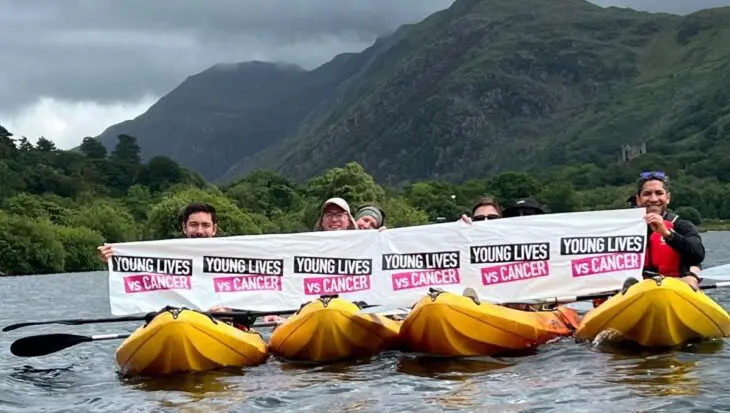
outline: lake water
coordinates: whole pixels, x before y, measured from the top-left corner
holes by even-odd
[[[516,358],[491,358],[450,361],[415,357],[396,352],[383,354],[367,362],[304,367],[276,361],[272,358],[264,365],[250,368],[186,375],[164,379],[123,379],[117,376],[114,366],[114,352],[120,341],[85,343],[42,358],[17,358],[9,353],[10,343],[23,336],[54,332],[84,334],[122,333],[134,331],[136,322],[77,326],[28,327],[0,334],[0,412],[135,412],[140,411],[217,412],[250,411],[260,409],[279,411],[339,411],[436,412],[445,410],[517,412],[541,412],[712,411],[726,410],[730,403],[729,385],[730,351],[725,339],[667,352],[635,354],[596,348],[589,343],[577,344],[570,338],[543,346],[535,355]],[[105,317],[109,315],[106,273],[92,273],[0,278],[1,326],[23,321],[70,318]],[[730,232],[703,233],[708,253],[706,264],[712,266],[730,262]],[[727,308],[730,303],[730,290],[708,290],[711,296]],[[263,331],[266,340],[271,331]]]

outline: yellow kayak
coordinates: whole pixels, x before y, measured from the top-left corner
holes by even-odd
[[[372,314],[358,314],[360,307],[347,300],[335,297],[321,297],[306,304],[296,313],[288,318],[273,331],[269,344],[269,349],[273,354],[288,360],[325,362],[364,357],[370,357],[383,351],[397,348],[400,323],[384,316]]]
[[[213,319],[197,311],[172,309],[160,313],[147,324],[136,329],[117,349],[115,358],[117,367],[121,374],[129,376],[134,375],[151,376],[182,372],[196,372],[231,366],[235,367],[255,365],[265,362],[268,356],[266,344],[258,332],[250,331],[243,331],[221,321]]]
[[[693,340],[726,337],[730,331],[730,317],[724,309],[702,291],[695,291],[687,284],[677,278],[665,277],[658,281],[654,279],[646,279],[630,287],[625,294],[618,293],[585,315],[576,333],[576,340],[594,340],[600,333],[607,341],[632,341],[646,347],[668,347],[680,345]]]
[[[516,351],[529,349],[561,336],[571,336],[580,321],[578,314],[572,309],[560,306],[553,310],[543,311],[524,311],[488,303],[477,304],[472,298],[444,291],[432,291],[418,302],[402,323],[400,334],[405,349],[409,351],[445,356],[491,356]]]

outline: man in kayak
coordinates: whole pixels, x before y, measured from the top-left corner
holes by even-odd
[[[314,225],[314,230],[320,231],[354,230],[358,229],[357,223],[351,213],[350,205],[344,199],[337,197],[333,197],[324,202],[320,208],[319,215]]]
[[[216,209],[213,205],[205,203],[193,202],[185,206],[180,215],[180,222],[183,234],[188,238],[212,238],[216,236],[217,230],[217,214]],[[112,246],[105,243],[103,246],[98,247],[100,260],[106,263],[113,254]],[[226,312],[233,311],[229,307],[215,306],[209,309],[210,312]],[[280,317],[273,315],[263,317],[265,322],[274,322],[279,323],[283,321]],[[232,322],[238,329],[246,329],[246,324],[253,324],[254,320],[245,320],[245,323]]]
[[[510,206],[503,211],[503,217],[505,218],[523,216],[540,215],[545,214],[543,207],[535,200],[531,198],[523,198],[517,200]]]
[[[215,207],[206,203],[191,202],[181,211],[180,218],[180,224],[184,235],[188,238],[210,238],[215,237],[217,230],[217,216]],[[104,263],[108,262],[109,257],[113,256],[112,246],[106,243],[98,247],[99,257]]]
[[[646,247],[644,269],[644,278],[650,278],[654,273],[663,276],[679,278],[697,291],[700,283],[699,272],[705,256],[705,249],[701,238],[696,228],[690,221],[682,219],[667,209],[671,199],[668,177],[665,173],[652,171],[642,173],[637,183],[637,192],[634,199],[636,207],[645,208],[647,213],[644,218],[647,224],[648,243]],[[593,306],[596,307],[606,301],[605,299],[593,299]],[[623,290],[630,288],[633,283],[630,278],[624,285]]]
[[[502,218],[502,213],[501,208],[497,200],[492,197],[486,196],[479,199],[472,208],[470,217],[466,215],[462,215],[461,220],[468,224],[480,221],[498,219]]]

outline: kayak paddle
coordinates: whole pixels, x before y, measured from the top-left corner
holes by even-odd
[[[81,343],[87,342],[127,338],[131,334],[109,334],[86,336],[71,334],[48,334],[25,337],[17,340],[11,344],[10,350],[13,355],[21,357],[32,357],[50,354]]]
[[[135,321],[144,321],[155,316],[158,312],[153,312],[143,315],[138,315],[118,317],[93,319],[76,319],[56,320],[36,322],[27,322],[8,325],[1,330],[5,332],[28,326],[45,325],[52,324],[75,325],[102,323],[109,323]],[[244,316],[251,316],[262,317],[268,315],[285,315],[294,314],[297,310],[282,310],[280,311],[271,311],[267,312],[251,311],[219,312],[202,312],[202,314],[208,315],[217,318],[224,318],[228,317],[233,318]]]
[[[34,357],[46,355],[86,342],[122,339],[128,338],[131,334],[130,333],[120,334],[106,334],[87,336],[73,334],[55,333],[51,333],[20,338],[11,344],[10,350],[13,355],[20,357]],[[251,327],[263,328],[264,327],[272,327],[278,325],[277,323],[264,323],[260,324],[255,324]]]
[[[545,299],[527,300],[511,303],[501,303],[501,305],[512,304],[526,304],[530,305],[553,304],[564,304],[595,299],[600,299],[609,298],[621,292],[621,290],[614,290],[614,291],[590,294],[579,296],[574,296],[556,297]],[[720,288],[730,286],[730,281],[725,281],[723,282],[719,282],[712,284],[699,286],[699,290],[706,290]]]

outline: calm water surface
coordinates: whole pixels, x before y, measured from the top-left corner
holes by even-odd
[[[83,334],[123,333],[134,331],[136,322],[78,326],[28,327],[9,332],[0,332],[0,412],[130,412],[145,411],[216,412],[249,411],[261,409],[283,411],[384,411],[423,412],[448,410],[517,412],[628,411],[726,411],[730,406],[730,350],[724,339],[669,352],[640,354],[595,347],[589,343],[577,344],[569,338],[544,346],[534,355],[516,358],[491,358],[450,361],[421,358],[400,353],[385,353],[368,362],[346,363],[316,367],[281,363],[271,358],[263,366],[158,379],[123,379],[117,375],[114,366],[114,352],[120,341],[85,343],[45,357],[22,359],[9,354],[10,343],[23,336],[55,332]],[[0,278],[1,326],[22,321],[68,318],[105,317],[109,315],[107,281],[105,272],[9,278]],[[730,233],[703,233],[708,252],[707,266],[730,263]],[[730,290],[708,290],[711,296],[727,308],[730,304]]]

